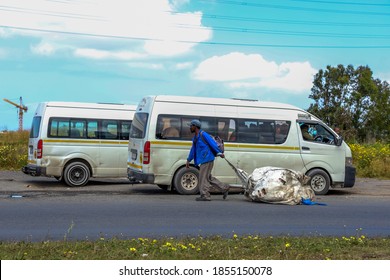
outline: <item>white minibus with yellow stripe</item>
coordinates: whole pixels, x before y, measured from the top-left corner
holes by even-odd
[[[198,192],[198,171],[197,167],[186,168],[186,161],[191,145],[192,134],[188,125],[192,119],[200,119],[203,130],[214,136],[219,135],[225,142],[225,157],[237,167],[249,173],[259,167],[272,166],[292,169],[303,173],[311,177],[310,184],[316,194],[326,194],[330,187],[353,187],[355,180],[355,169],[352,165],[352,157],[351,150],[341,137],[320,120],[302,109],[286,104],[247,100],[178,96],[161,96],[145,96],[139,103],[131,126],[128,153],[128,176],[131,182],[156,184],[165,189],[174,189],[181,194],[194,194]],[[239,186],[240,182],[233,170],[223,158],[216,158],[213,173],[218,179],[233,186]],[[308,127],[314,137],[308,140],[304,139],[301,130],[303,126]]]
[[[33,118],[28,147],[28,164],[22,168],[22,172],[35,176],[43,176],[54,177],[73,187],[86,185],[91,177],[103,178],[114,177],[126,177],[127,151],[130,127],[136,107],[135,105],[96,103],[61,102],[46,102],[39,104]]]

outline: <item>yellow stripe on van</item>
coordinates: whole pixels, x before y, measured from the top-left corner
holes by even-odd
[[[172,146],[170,145],[177,146],[186,146],[191,147],[192,143],[193,142],[177,141],[151,141],[151,144],[154,145],[165,145]]]
[[[137,169],[142,169],[142,166],[141,165],[137,165],[133,163],[129,162],[127,163],[128,167],[131,167]]]
[[[87,144],[100,144],[98,145],[107,144],[111,144],[109,145],[115,144],[124,145],[128,145],[128,142],[126,141],[116,141],[108,140],[110,141],[100,140],[87,140],[69,139],[46,139],[45,138],[44,143],[68,143]]]
[[[226,143],[224,144],[225,148],[241,148],[260,149],[264,149],[285,150],[300,150],[300,148],[299,147],[289,146],[284,146],[268,145],[258,144],[230,143]],[[192,143],[193,142],[175,141],[151,141],[152,146],[153,145],[174,146],[184,146],[191,147]]]
[[[286,150],[297,150],[301,149],[299,147],[287,146],[275,146],[259,144],[232,144],[228,143],[227,145],[225,142],[225,147],[238,148],[242,148],[261,149],[267,149]]]

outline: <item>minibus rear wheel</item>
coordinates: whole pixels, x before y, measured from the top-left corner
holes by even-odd
[[[88,166],[83,162],[79,161],[75,161],[66,165],[65,169],[64,170],[63,178],[65,182],[68,186],[74,187],[78,187],[86,185],[90,178],[90,170]]]
[[[186,167],[182,168],[175,174],[174,179],[174,186],[176,190],[179,194],[187,195],[196,194],[199,192],[199,171],[195,167],[191,167],[187,168]]]
[[[310,177],[309,185],[313,190],[316,195],[325,195],[329,191],[330,185],[330,178],[328,174],[323,170],[319,169],[314,169],[309,171],[306,175]]]

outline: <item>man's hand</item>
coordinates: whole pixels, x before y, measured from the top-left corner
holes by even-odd
[[[190,164],[190,162],[188,160],[186,163],[186,168],[189,168]]]
[[[222,157],[220,158],[225,158],[224,153],[219,153],[216,155]]]

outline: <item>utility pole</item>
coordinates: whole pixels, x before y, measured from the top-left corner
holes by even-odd
[[[25,111],[26,113],[28,109],[27,107],[23,105],[22,98],[21,96],[20,99],[20,104],[15,103],[5,98],[3,98],[4,101],[9,103],[13,105],[18,108],[19,122],[19,131],[22,131],[23,129],[23,114]]]

